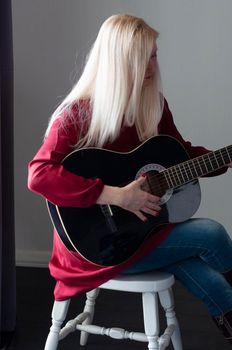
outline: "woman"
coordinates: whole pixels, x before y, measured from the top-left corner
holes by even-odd
[[[162,96],[159,70],[157,60],[157,48],[156,41],[159,34],[141,19],[127,15],[115,15],[104,21],[87,60],[83,73],[75,86],[54,113],[50,121],[43,144],[29,165],[28,185],[30,189],[58,206],[87,208],[95,204],[106,204],[118,206],[132,213],[146,223],[147,215],[158,216],[161,212],[162,205],[159,196],[143,191],[142,186],[146,180],[146,176],[141,176],[123,187],[111,186],[103,182],[101,178],[87,178],[72,173],[65,169],[62,162],[65,156],[75,149],[92,146],[122,152],[128,152],[133,150],[150,137],[162,134],[169,135],[177,139],[185,148],[191,158],[210,152],[202,147],[194,147],[183,139],[174,124],[167,102]],[[215,321],[222,329],[227,339],[232,336],[229,325],[232,325],[232,290],[231,286],[232,252],[232,242],[222,225],[210,219],[191,219],[182,223],[161,225],[155,235],[151,234],[131,258],[125,262],[114,266],[103,267],[90,262],[76,251],[67,249],[55,230],[53,253],[49,266],[52,276],[56,279],[55,298],[61,300],[92,289],[121,273],[132,273],[160,269],[173,273],[189,290],[206,304]],[[226,171],[225,167],[211,175],[218,175]]]

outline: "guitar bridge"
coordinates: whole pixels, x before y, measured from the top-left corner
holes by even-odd
[[[115,222],[113,218],[113,213],[110,205],[106,204],[108,205],[100,205],[101,210],[106,220],[106,223],[112,233],[118,232],[117,231],[117,227]]]

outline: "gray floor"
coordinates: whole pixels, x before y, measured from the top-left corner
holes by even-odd
[[[50,276],[47,269],[37,268],[23,268],[17,267],[17,328],[10,350],[43,350],[45,341],[50,327],[50,317],[53,301],[53,294],[54,282]],[[191,295],[177,282],[174,289],[176,309],[177,314],[181,328],[184,350],[228,350],[232,348],[223,338],[210,318],[204,305]],[[95,322],[101,326],[120,327],[130,330],[143,331],[142,317],[141,298],[139,294],[102,290],[98,298],[95,313]],[[147,349],[146,343],[141,343],[129,340],[116,340],[103,336],[90,335],[86,350],[98,350],[102,349],[119,350],[137,350]],[[81,348],[78,344],[79,338],[78,332],[76,332],[60,342],[58,350],[70,350]],[[69,317],[75,317],[82,310],[84,302],[84,296],[79,296],[72,300],[69,313]],[[163,319],[161,319],[161,328],[163,325]],[[171,344],[168,349],[172,349]]]

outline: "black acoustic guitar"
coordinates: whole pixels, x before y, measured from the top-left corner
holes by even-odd
[[[96,148],[84,148],[70,153],[63,161],[64,167],[69,171],[87,178],[101,178],[105,184],[113,186],[124,186],[146,172],[147,176],[143,189],[149,192],[161,197],[161,212],[158,218],[146,214],[148,219],[145,223],[132,213],[116,206],[110,205],[94,205],[88,208],[66,207],[59,207],[47,201],[48,208],[54,225],[65,246],[70,250],[77,251],[86,259],[98,265],[107,266],[120,264],[132,256],[139,248],[150,233],[154,234],[158,227],[163,224],[181,222],[190,218],[200,206],[201,195],[198,177],[202,176],[223,167],[232,161],[232,145],[198,157],[191,160],[182,145],[174,138],[162,135],[150,139],[131,152],[122,153]]]

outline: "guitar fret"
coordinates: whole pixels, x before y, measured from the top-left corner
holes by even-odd
[[[178,172],[179,176],[183,179],[180,179],[180,184],[185,183],[185,181],[186,181],[182,170],[181,169],[181,164],[177,166],[177,170],[179,170],[179,174]]]
[[[193,170],[195,173],[194,177],[198,177],[198,172],[197,172],[194,160],[191,161],[193,162],[191,162],[193,166]]]
[[[191,169],[189,165],[189,163],[184,164],[186,165],[186,171],[188,175],[188,176],[189,181],[192,177]]]
[[[192,177],[193,180],[195,178],[197,174],[196,175],[196,170],[195,170],[193,161],[191,159],[189,162],[189,167]],[[191,169],[190,167],[191,164]]]
[[[182,183],[179,176],[178,171],[178,166],[177,166],[173,168],[175,169],[174,170],[176,174],[178,182],[177,185],[180,185]]]
[[[203,175],[204,174],[206,174],[208,169],[207,168],[207,167],[204,156],[199,157],[201,158],[202,162]]]
[[[186,172],[188,176],[188,180],[189,180],[193,177],[192,176],[191,170],[188,163],[186,163],[185,166]]]
[[[226,148],[226,150],[229,160],[230,163],[231,161],[232,160],[228,150],[228,148]]]
[[[171,181],[171,182],[173,186],[173,188],[177,186],[178,185],[175,181],[174,168],[170,168],[172,169],[169,169],[170,175],[169,173]]]
[[[196,165],[198,168],[198,176],[201,176],[203,173],[200,161],[199,157],[197,157],[196,160],[197,164]]]
[[[188,182],[189,181],[189,177],[186,169],[184,165],[183,165],[184,164],[180,165],[180,168],[182,166],[183,170],[182,173],[183,179],[184,177],[184,182]]]
[[[219,163],[215,153],[214,152],[214,157],[216,161],[217,167],[219,167]]]
[[[219,150],[215,153],[218,153],[218,162],[220,167],[225,165],[226,164],[224,160],[224,157],[222,152],[224,151],[220,149],[221,150]]]
[[[210,157],[207,153],[206,155],[208,159],[208,163],[206,165],[208,173],[209,171],[210,173],[213,169],[214,170],[213,166],[211,162]],[[211,167],[212,168],[209,167],[210,165]]]
[[[225,149],[220,150],[221,152],[224,163],[224,165],[229,163],[230,161],[230,156],[228,151],[227,148]]]
[[[205,161],[204,156],[200,156],[199,159],[199,163],[201,167],[202,171],[201,175],[208,173],[207,172],[207,167]]]
[[[169,173],[169,171],[165,171],[164,174],[165,172],[165,176],[166,174],[169,178],[169,180],[167,180],[168,185],[169,183],[169,188],[173,188],[174,186],[174,185],[172,181],[171,177]]]
[[[209,158],[211,162],[213,170],[217,169],[218,167],[216,159],[214,153],[210,153],[212,154],[209,154]]]

